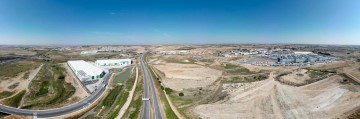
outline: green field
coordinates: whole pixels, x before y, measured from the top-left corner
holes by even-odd
[[[27,91],[23,90],[21,91],[17,94],[12,97],[9,98],[4,100],[4,104],[12,107],[18,107],[22,99],[26,92]]]
[[[0,99],[8,97],[14,94],[14,92],[6,91],[4,91],[0,93]]]
[[[49,63],[45,63],[43,67],[36,76],[34,80],[29,84],[29,93],[25,98],[24,104],[22,108],[41,108],[58,107],[63,105],[75,92],[75,87],[73,87],[70,83],[66,83],[65,80],[65,74],[64,76],[65,69],[59,64]]]
[[[124,72],[120,74],[115,77],[114,82],[117,78],[118,82],[120,79],[122,84],[123,82],[123,85],[118,85],[117,83],[110,85],[114,87],[109,91],[109,92],[105,98],[101,101],[99,105],[96,106],[94,111],[98,114],[96,115],[92,115],[87,117],[90,118],[102,118],[113,119],[117,116],[119,111],[126,101],[135,79],[135,74],[132,74],[131,71],[131,67]]]

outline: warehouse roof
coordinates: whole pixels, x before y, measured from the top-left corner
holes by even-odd
[[[131,62],[131,59],[109,59],[105,60],[98,60],[95,62],[101,62],[99,63],[106,62],[116,62],[127,61]]]
[[[78,72],[81,72],[81,75],[86,75],[84,74],[94,76],[101,74],[103,71],[103,70],[89,63],[82,60],[78,60],[74,61],[68,61],[69,65],[75,70]]]

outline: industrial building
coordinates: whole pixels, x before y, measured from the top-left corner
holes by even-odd
[[[106,68],[121,68],[126,66],[131,65],[131,61],[132,63],[131,59],[109,59],[107,60],[98,60],[94,63],[99,67]]]
[[[82,60],[77,60],[75,61],[68,61],[68,64],[79,79],[79,80],[83,82],[86,81],[90,81],[102,79],[106,73],[105,71],[95,66],[90,63],[86,62]]]

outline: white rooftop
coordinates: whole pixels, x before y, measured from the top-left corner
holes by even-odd
[[[98,60],[95,62],[116,62],[127,61],[131,62],[131,59],[107,59],[105,60]]]
[[[68,61],[69,64],[77,71],[82,71],[88,75],[95,76],[100,74],[104,71],[103,70],[89,63],[82,60],[78,60],[74,61]]]

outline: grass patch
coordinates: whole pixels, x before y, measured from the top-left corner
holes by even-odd
[[[102,101],[101,105],[104,106],[108,106],[108,107],[112,105],[115,101],[115,100],[122,88],[122,86],[116,86],[115,88],[111,90],[107,97]]]
[[[230,75],[250,75],[255,73],[253,72],[252,72],[248,69],[244,67],[236,65],[230,64],[226,64],[224,68],[225,68],[223,74],[223,75],[227,76]]]
[[[264,80],[268,78],[268,75],[262,74],[254,74],[256,75],[242,76],[233,76],[224,80],[222,80],[222,83],[245,83],[259,81]]]
[[[173,92],[174,91],[170,88],[165,88],[166,95],[167,94],[172,94]]]
[[[225,64],[225,67],[223,68],[228,69],[234,69],[240,67],[237,65],[229,64]]]
[[[75,92],[75,87],[73,87],[70,83],[66,83],[65,80],[65,74],[64,76],[65,69],[58,64],[49,63],[45,63],[44,66],[37,75],[34,80],[30,83],[29,93],[30,94],[26,96],[23,108],[29,108],[27,109],[36,108],[41,108],[58,107],[63,105]]]
[[[116,103],[118,106],[118,108],[109,115],[108,119],[115,119],[117,115],[118,115],[121,108],[122,106],[123,108],[123,106],[127,100],[129,93],[129,92],[122,91],[120,94],[119,98]]]
[[[14,92],[6,91],[4,91],[0,93],[0,99],[8,97],[14,94]]]
[[[4,64],[0,64],[0,79],[7,79],[18,76],[20,73],[28,71],[37,67],[38,65],[38,63],[29,63],[17,62],[13,62],[15,63]]]
[[[28,79],[30,74],[30,72],[28,71],[24,74],[23,79]]]
[[[6,105],[13,107],[18,107],[22,99],[26,92],[27,91],[23,90],[14,96],[5,100],[4,103]]]
[[[21,83],[19,82],[17,82],[13,84],[9,86],[8,85],[8,89],[12,89],[10,90],[17,88],[15,87],[19,87],[17,86]]]
[[[143,98],[139,97],[133,102],[131,102],[135,104],[133,104],[135,107],[135,111],[134,111],[130,114],[129,119],[137,119],[137,117],[138,117],[140,113],[140,109],[142,104],[142,99]]]
[[[48,93],[49,88],[50,84],[49,81],[45,81],[41,82],[39,91],[35,93],[35,96],[42,96]]]

